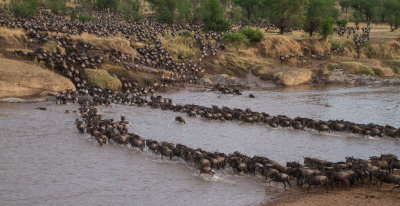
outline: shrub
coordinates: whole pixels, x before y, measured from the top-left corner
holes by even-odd
[[[250,42],[259,42],[263,39],[264,35],[262,31],[258,29],[255,29],[248,27],[238,31],[241,33],[245,35]]]
[[[329,44],[330,43],[332,51],[333,50],[339,49],[342,50],[346,47],[352,47],[352,44],[354,44],[351,40],[347,40],[343,41],[334,39],[328,40]]]
[[[108,88],[113,90],[117,90],[121,89],[122,85],[120,80],[119,79],[112,76],[105,70],[87,69],[86,68],[85,72],[88,78],[88,81],[92,84],[98,86],[102,88]]]
[[[193,38],[193,35],[190,31],[186,30],[182,32],[179,34],[183,37],[188,38]]]
[[[348,22],[347,20],[343,19],[341,20],[337,20],[336,23],[339,27],[346,27],[346,26]]]
[[[236,47],[243,46],[243,45],[248,46],[250,43],[249,39],[243,33],[237,32],[233,32],[235,33],[229,33],[224,35],[223,37],[223,41],[228,44],[232,45]]]
[[[61,1],[57,0],[59,1],[52,0],[54,1],[50,1],[46,2],[46,7],[50,9],[52,13],[57,14],[65,13],[67,9],[66,4],[66,2],[65,1]]]
[[[93,21],[96,19],[93,17],[88,15],[80,14],[78,17],[79,20],[83,22],[86,22]]]
[[[378,67],[371,67],[371,68],[374,72],[376,76],[383,77],[384,76],[384,72],[383,72],[382,68]]]
[[[375,73],[373,69],[367,66],[357,62],[342,62],[344,63],[340,63],[338,66],[339,69],[342,69],[348,73],[351,74],[361,75],[362,74],[366,75],[375,76]]]
[[[119,2],[118,0],[97,0],[96,2],[96,6],[100,9],[117,9]]]
[[[200,16],[202,17],[202,21],[204,25],[206,30],[219,31],[226,31],[230,29],[230,25],[229,21],[225,19],[223,15],[224,13],[224,9],[220,4],[218,0],[203,0],[205,1],[201,1],[200,11],[201,9]]]
[[[324,19],[323,19],[321,23],[321,27],[319,32],[322,37],[324,38],[322,39],[327,39],[327,37],[333,33],[333,29],[332,29],[334,22],[333,18],[326,18]]]
[[[393,72],[396,74],[400,74],[400,67],[392,67]]]
[[[24,0],[22,1],[17,2],[19,3],[14,3],[11,8],[15,16],[26,17],[35,15],[37,11],[37,7],[39,6],[40,2],[40,0]]]

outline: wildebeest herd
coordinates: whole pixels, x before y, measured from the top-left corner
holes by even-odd
[[[142,151],[146,148],[156,154],[170,159],[177,158],[181,159],[193,165],[198,169],[200,173],[215,174],[215,170],[224,169],[228,167],[235,173],[240,173],[260,175],[269,181],[281,182],[286,189],[286,183],[291,187],[291,177],[295,178],[298,186],[308,183],[308,191],[312,185],[320,185],[325,187],[327,191],[335,186],[344,187],[347,189],[354,185],[365,185],[376,184],[378,191],[383,182],[394,184],[393,191],[400,183],[400,176],[392,174],[394,170],[400,169],[400,161],[396,155],[390,154],[384,154],[379,157],[372,157],[368,160],[359,159],[352,157],[346,157],[346,161],[335,163],[308,157],[304,158],[304,165],[297,162],[287,162],[286,166],[281,165],[275,161],[271,160],[266,157],[258,156],[250,157],[239,152],[227,155],[220,152],[208,152],[199,148],[195,149],[184,145],[158,141],[144,138],[129,132],[127,125],[129,123],[123,115],[120,121],[104,118],[98,112],[95,102],[85,99],[80,102],[81,107],[79,109],[83,121],[76,119],[75,123],[78,130],[82,133],[86,132],[96,139],[100,145],[110,142],[122,145],[128,145],[131,147],[140,149]],[[178,117],[176,121],[184,121],[183,119]]]
[[[129,132],[128,127],[129,122],[123,116],[119,122],[112,119],[104,119],[98,112],[96,106],[111,106],[115,104],[147,106],[186,114],[193,117],[198,116],[206,119],[223,121],[236,120],[251,124],[267,125],[271,127],[289,127],[300,130],[308,128],[323,132],[337,131],[374,136],[386,136],[396,138],[400,137],[400,129],[388,125],[360,124],[339,120],[322,121],[299,117],[291,118],[283,115],[273,116],[265,113],[255,112],[250,109],[233,109],[226,107],[206,107],[192,104],[182,105],[174,104],[172,100],[155,95],[156,91],[177,83],[196,83],[202,69],[201,62],[210,55],[214,55],[219,50],[224,49],[224,45],[219,43],[213,45],[206,40],[212,39],[218,41],[222,34],[213,32],[205,33],[200,25],[165,25],[156,22],[154,17],[150,16],[139,22],[129,22],[121,23],[122,15],[106,12],[93,12],[93,15],[99,17],[99,21],[86,23],[67,19],[63,17],[53,16],[44,12],[37,16],[28,18],[12,18],[0,17],[0,25],[12,28],[22,28],[27,31],[27,37],[31,45],[35,47],[34,52],[15,51],[14,54],[33,61],[42,62],[49,68],[56,70],[72,80],[77,90],[61,92],[56,98],[56,104],[66,104],[71,102],[80,104],[79,110],[83,120],[76,119],[77,129],[82,133],[86,132],[96,139],[100,145],[112,142],[133,147],[142,150],[147,149],[170,159],[180,158],[198,168],[201,173],[214,174],[214,170],[230,167],[235,173],[258,174],[270,181],[282,182],[285,187],[290,183],[291,177],[296,178],[298,184],[321,185],[327,188],[342,185],[348,188],[356,184],[375,183],[379,186],[383,181],[396,185],[400,184],[400,176],[391,173],[400,167],[397,156],[388,154],[366,160],[357,159],[350,157],[344,162],[334,163],[305,157],[304,165],[294,162],[289,162],[284,166],[265,157],[257,156],[252,157],[236,152],[228,155],[220,152],[208,152],[201,149],[194,149],[183,145],[157,141],[144,138]],[[91,85],[83,74],[86,68],[100,69],[106,57],[112,62],[125,66],[127,70],[144,66],[170,70],[174,74],[148,86],[142,86],[132,80],[128,80],[121,76],[113,75],[122,81],[122,91],[106,89]],[[201,48],[201,54],[196,62],[184,59],[180,62],[174,61],[170,54],[163,47],[159,35],[170,33],[177,36],[181,30],[188,30],[194,33],[194,37]],[[70,38],[69,34],[82,34],[83,32],[106,37],[121,33],[130,41],[142,42],[146,44],[143,48],[136,48],[139,55],[134,57],[116,50],[103,50],[84,42]],[[39,47],[51,40],[57,41],[56,52],[49,52]],[[239,93],[241,92],[222,88],[217,89],[225,93]],[[52,35],[48,32],[68,34],[63,36]],[[184,123],[183,117],[176,117],[177,121]],[[132,68],[131,60],[135,63]]]

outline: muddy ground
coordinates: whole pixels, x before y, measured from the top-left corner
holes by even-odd
[[[395,188],[392,192],[393,184],[383,184],[381,190],[382,191],[377,191],[376,186],[364,187],[354,187],[347,191],[343,188],[336,188],[332,191],[330,190],[326,193],[325,189],[320,188],[314,189],[314,186],[308,193],[306,189],[295,189],[284,192],[276,199],[262,205],[263,206],[351,206],[400,206],[400,188]],[[396,172],[400,175],[400,170]]]

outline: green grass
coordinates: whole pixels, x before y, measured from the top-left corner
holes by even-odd
[[[225,34],[223,37],[223,40],[225,43],[230,45],[234,47],[238,47],[249,46],[253,43],[260,42],[264,37],[264,35],[262,31],[258,29],[255,29],[248,27],[232,33]]]
[[[86,22],[93,21],[96,19],[93,17],[88,15],[80,14],[78,17],[79,20],[83,22]]]
[[[112,76],[105,70],[89,69],[85,69],[85,72],[87,76],[89,82],[94,85],[98,86],[102,88],[106,88],[114,90],[120,90],[122,87],[121,81],[118,79]]]
[[[358,62],[340,62],[342,63],[334,64],[329,64],[328,67],[329,70],[337,69],[341,69],[350,74],[359,75],[366,75],[382,77],[384,76],[383,68],[375,66],[371,66],[371,67]]]

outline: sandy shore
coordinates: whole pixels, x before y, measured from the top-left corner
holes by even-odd
[[[347,191],[343,188],[335,188],[333,191],[329,189],[328,193],[323,189],[319,188],[315,189],[313,186],[308,194],[306,189],[293,189],[285,192],[277,198],[262,205],[263,206],[387,206],[400,206],[400,188],[395,188],[392,192],[390,191],[393,187],[393,184],[383,184],[381,190],[382,191],[377,191],[376,186],[364,187],[354,187]],[[396,173],[400,174],[400,171]]]

